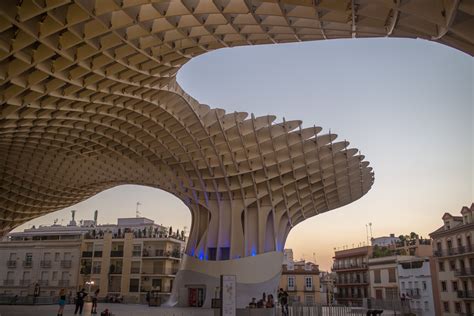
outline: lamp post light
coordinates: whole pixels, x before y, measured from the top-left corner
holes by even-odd
[[[92,281],[88,281],[84,284],[88,285],[88,292],[90,295],[91,290],[91,286],[95,284],[95,282],[91,280]]]

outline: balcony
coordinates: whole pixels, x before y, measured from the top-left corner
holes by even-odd
[[[468,246],[463,246],[455,248],[450,248],[443,250],[438,250],[434,251],[434,256],[437,257],[445,257],[461,255],[470,253],[474,252],[474,247],[471,246],[473,245],[466,245]]]
[[[33,264],[33,262],[29,260],[25,261],[23,261],[23,267],[26,268],[32,268]]]
[[[122,267],[117,267],[111,266],[109,269],[109,274],[122,274]]]
[[[139,274],[140,272],[140,267],[131,267],[131,274]]]
[[[49,282],[48,280],[39,280],[38,283],[40,286],[48,286]]]
[[[51,261],[49,260],[43,260],[39,262],[41,263],[40,264],[41,268],[51,268]]]
[[[140,257],[142,253],[141,251],[133,251],[132,254],[133,257]]]
[[[337,278],[335,283],[339,286],[360,285],[365,285],[369,284],[368,280],[364,278],[360,279],[348,278],[339,278],[338,280]]]
[[[29,286],[31,282],[31,280],[27,279],[22,279],[21,281],[20,279],[19,285],[22,286]]]
[[[93,254],[93,252],[91,251],[83,251],[82,253],[82,257],[85,258],[92,258]]]
[[[94,267],[92,270],[92,274],[100,274],[101,272],[101,268],[99,267]]]
[[[61,268],[71,268],[72,264],[72,261],[70,260],[62,260],[60,264],[61,266]]]
[[[91,268],[90,266],[83,266],[82,268],[81,266],[80,273],[80,274],[84,274],[87,275],[91,274],[92,269]]]
[[[4,280],[3,283],[4,286],[13,286],[14,284],[14,280],[12,279],[6,279],[8,280]]]
[[[463,268],[465,269],[460,269],[455,271],[455,276],[460,277],[470,277],[474,276],[474,268]]]
[[[421,297],[421,289],[417,288],[412,288],[414,289],[406,289],[406,295],[411,298],[418,299]]]
[[[461,290],[457,291],[457,297],[462,299],[469,300],[474,299],[474,291],[464,291]]]
[[[102,257],[102,251],[94,251],[94,252],[93,256],[96,257]]]
[[[16,268],[17,264],[16,265],[16,260],[8,260],[7,263],[7,267],[10,268]]]
[[[363,270],[367,269],[367,264],[365,263],[359,263],[359,264],[341,265],[333,265],[333,266],[332,270],[334,271],[353,270]]]
[[[110,253],[110,257],[123,257],[123,251],[111,251]]]
[[[63,287],[67,287],[69,286],[69,282],[71,281],[67,280],[58,280],[58,286]]]

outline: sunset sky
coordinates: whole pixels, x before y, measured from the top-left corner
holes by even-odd
[[[313,254],[323,270],[329,268],[335,247],[356,246],[366,241],[366,224],[372,222],[373,237],[394,233],[398,235],[414,231],[425,237],[441,225],[441,217],[444,212],[458,214],[462,206],[469,206],[474,200],[473,184],[474,174],[473,159],[474,137],[474,59],[466,54],[442,45],[421,40],[397,39],[357,39],[224,49],[205,54],[190,61],[178,74],[178,80],[185,90],[202,103],[232,111],[244,111],[258,115],[275,114],[278,120],[302,119],[304,127],[316,125],[323,127],[323,131],[339,134],[339,140],[346,139],[364,154],[375,170],[375,184],[366,196],[347,206],[311,218],[296,226],[289,235],[286,246],[293,249],[296,259],[303,258],[313,261]],[[172,195],[156,189],[130,185],[110,189],[88,200],[61,211],[47,215],[18,227],[17,232],[32,225],[51,224],[56,218],[65,225],[70,220],[70,210],[77,210],[76,219],[90,219],[97,208],[100,223],[115,223],[117,217],[135,217],[136,202],[140,201],[140,215],[154,219],[157,223],[176,228],[190,227],[191,216],[185,205]]]

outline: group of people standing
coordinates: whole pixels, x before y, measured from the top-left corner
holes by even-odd
[[[272,293],[267,296],[264,292],[261,299],[257,301],[256,298],[252,298],[251,302],[250,302],[248,307],[251,308],[271,308],[275,307],[275,304],[274,299]],[[278,292],[278,302],[281,306],[283,315],[288,315],[288,297],[289,297],[288,293],[281,288],[280,288]]]
[[[77,313],[82,314],[83,309],[85,300],[88,294],[85,290],[86,289],[82,289],[76,293],[75,304],[75,310],[74,315],[77,315]],[[64,311],[64,308],[66,304],[66,290],[61,288],[59,295],[59,307],[57,315],[62,316]],[[91,296],[92,303],[92,307],[91,314],[97,314],[97,306],[98,296],[100,291],[98,288]]]

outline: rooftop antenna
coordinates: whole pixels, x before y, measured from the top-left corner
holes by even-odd
[[[369,243],[369,224],[365,224],[365,233],[367,237],[367,245],[371,245]]]
[[[142,203],[138,202],[136,204],[136,216],[137,218],[140,217],[139,207],[141,204]]]

